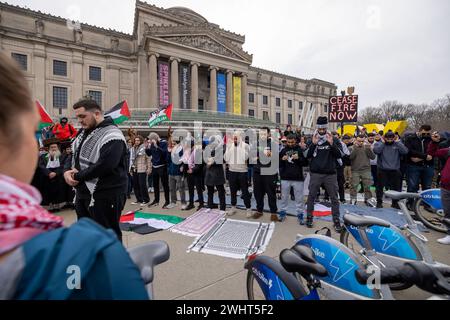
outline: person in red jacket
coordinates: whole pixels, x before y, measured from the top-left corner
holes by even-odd
[[[448,226],[447,232],[447,236],[436,241],[442,244],[450,245],[450,148],[440,148],[440,144],[441,140],[439,133],[435,132],[432,136],[432,141],[428,147],[428,154],[433,157],[444,158],[446,161],[445,165],[441,173],[441,198],[442,206],[445,214],[444,223]]]
[[[61,118],[60,123],[58,123],[54,126],[53,131],[52,131],[57,138],[61,141],[64,141],[69,140],[76,137],[77,133],[77,131],[72,125],[68,123],[68,119],[66,117],[62,117],[64,118]]]

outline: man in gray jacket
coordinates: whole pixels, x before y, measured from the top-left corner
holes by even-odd
[[[384,188],[401,192],[402,186],[402,175],[400,169],[400,161],[401,155],[405,155],[408,154],[408,148],[399,140],[398,140],[393,132],[389,131],[385,135],[383,139],[375,144],[373,149],[374,153],[378,156],[377,161],[378,168],[377,177],[376,193],[377,199],[377,208],[382,208],[382,201]],[[398,201],[392,200],[392,207],[398,208]]]

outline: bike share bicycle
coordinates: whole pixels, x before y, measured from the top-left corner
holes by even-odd
[[[436,231],[446,233],[450,223],[445,217],[441,201],[441,189],[430,189],[420,192],[415,199],[413,207],[414,212],[417,218],[421,220],[424,224],[426,226]]]
[[[291,263],[284,257],[279,257],[282,264],[271,258],[262,256],[250,259],[246,266],[248,270],[247,283],[248,298],[253,299],[256,295],[270,299],[319,299],[317,288],[325,296],[331,299],[392,299],[392,295],[388,286],[383,285],[378,288],[370,288],[360,283],[357,274],[363,274],[370,265],[372,270],[380,270],[381,274],[395,274],[395,270],[405,270],[405,264],[414,266],[421,271],[415,276],[426,277],[422,274],[429,274],[428,283],[440,280],[442,286],[443,277],[431,276],[437,270],[444,270],[445,276],[450,276],[450,267],[441,264],[434,261],[429,250],[426,246],[427,239],[421,235],[416,224],[411,217],[406,207],[406,199],[411,198],[411,194],[389,191],[387,195],[396,200],[400,200],[399,204],[407,219],[407,224],[402,230],[383,220],[375,218],[348,214],[344,216],[345,230],[341,237],[343,243],[348,244],[350,234],[354,236],[361,249],[355,252],[355,248],[350,249],[332,238],[319,235],[301,236],[299,238],[291,253],[283,253],[290,256],[297,265]],[[388,277],[389,281],[382,277],[393,289],[405,289],[417,283],[401,273],[395,277]],[[310,290],[309,295],[300,281],[303,277],[306,281],[307,286]],[[300,262],[292,255],[293,250],[300,257]],[[301,277],[297,278],[289,272],[298,272]],[[419,283],[422,289],[426,287],[423,283]],[[260,288],[259,295],[254,293]]]

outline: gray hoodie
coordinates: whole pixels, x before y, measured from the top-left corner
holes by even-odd
[[[378,168],[385,170],[400,170],[400,161],[401,155],[405,155],[408,153],[408,149],[402,142],[398,141],[391,145],[387,145],[383,142],[379,142],[375,143],[373,150],[376,155],[378,156],[377,161]]]

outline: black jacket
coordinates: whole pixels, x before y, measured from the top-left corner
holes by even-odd
[[[308,148],[307,158],[310,159],[310,173],[327,174],[336,174],[337,160],[341,157],[341,153],[336,143],[330,146],[329,142],[326,142],[320,146],[313,144]],[[317,148],[317,154],[315,157],[313,156]]]
[[[407,156],[406,163],[410,165],[423,166],[427,165],[428,166],[434,166],[433,160],[429,161],[426,161],[427,155],[428,146],[431,141],[431,138],[424,138],[426,139],[421,138],[417,135],[412,135],[405,138],[405,145],[409,151]],[[424,160],[416,163],[410,160],[414,157]]]
[[[251,159],[257,158],[256,162],[253,166],[253,173],[258,175],[261,174],[261,168],[270,168],[271,164],[270,159],[268,163],[263,164],[260,160],[262,154],[264,154],[265,148],[273,153],[276,152],[275,157],[277,152],[278,154],[278,149],[276,150],[272,150],[272,141],[270,137],[267,141],[267,145],[263,147],[258,143],[257,147],[256,148],[252,148],[250,149]],[[278,173],[274,172],[274,175]]]
[[[304,181],[303,169],[308,163],[307,159],[304,157],[302,149],[298,145],[293,148],[286,147],[279,153],[279,160],[280,174],[281,180],[294,181]],[[298,154],[298,159],[294,160],[291,158],[294,154]],[[282,160],[282,158],[287,155],[289,160]]]
[[[205,178],[205,185],[210,186],[224,185],[225,183],[225,178],[223,164],[219,164],[214,162],[211,166],[206,165]],[[215,150],[212,150],[211,154],[211,158],[215,156]]]
[[[90,194],[84,182],[97,178],[99,179],[94,194],[94,199],[105,199],[126,193],[128,177],[127,176],[128,166],[126,153],[127,149],[124,141],[115,140],[108,143],[100,149],[100,156],[98,160],[95,164],[91,164],[87,169],[81,171],[79,161],[79,150],[75,150],[75,168],[80,171],[75,174],[75,179],[81,183],[76,188],[77,194],[77,198],[82,199],[90,199]],[[113,124],[112,118],[108,117],[97,127],[105,127]],[[80,149],[89,132],[83,132],[83,139],[80,145]]]

